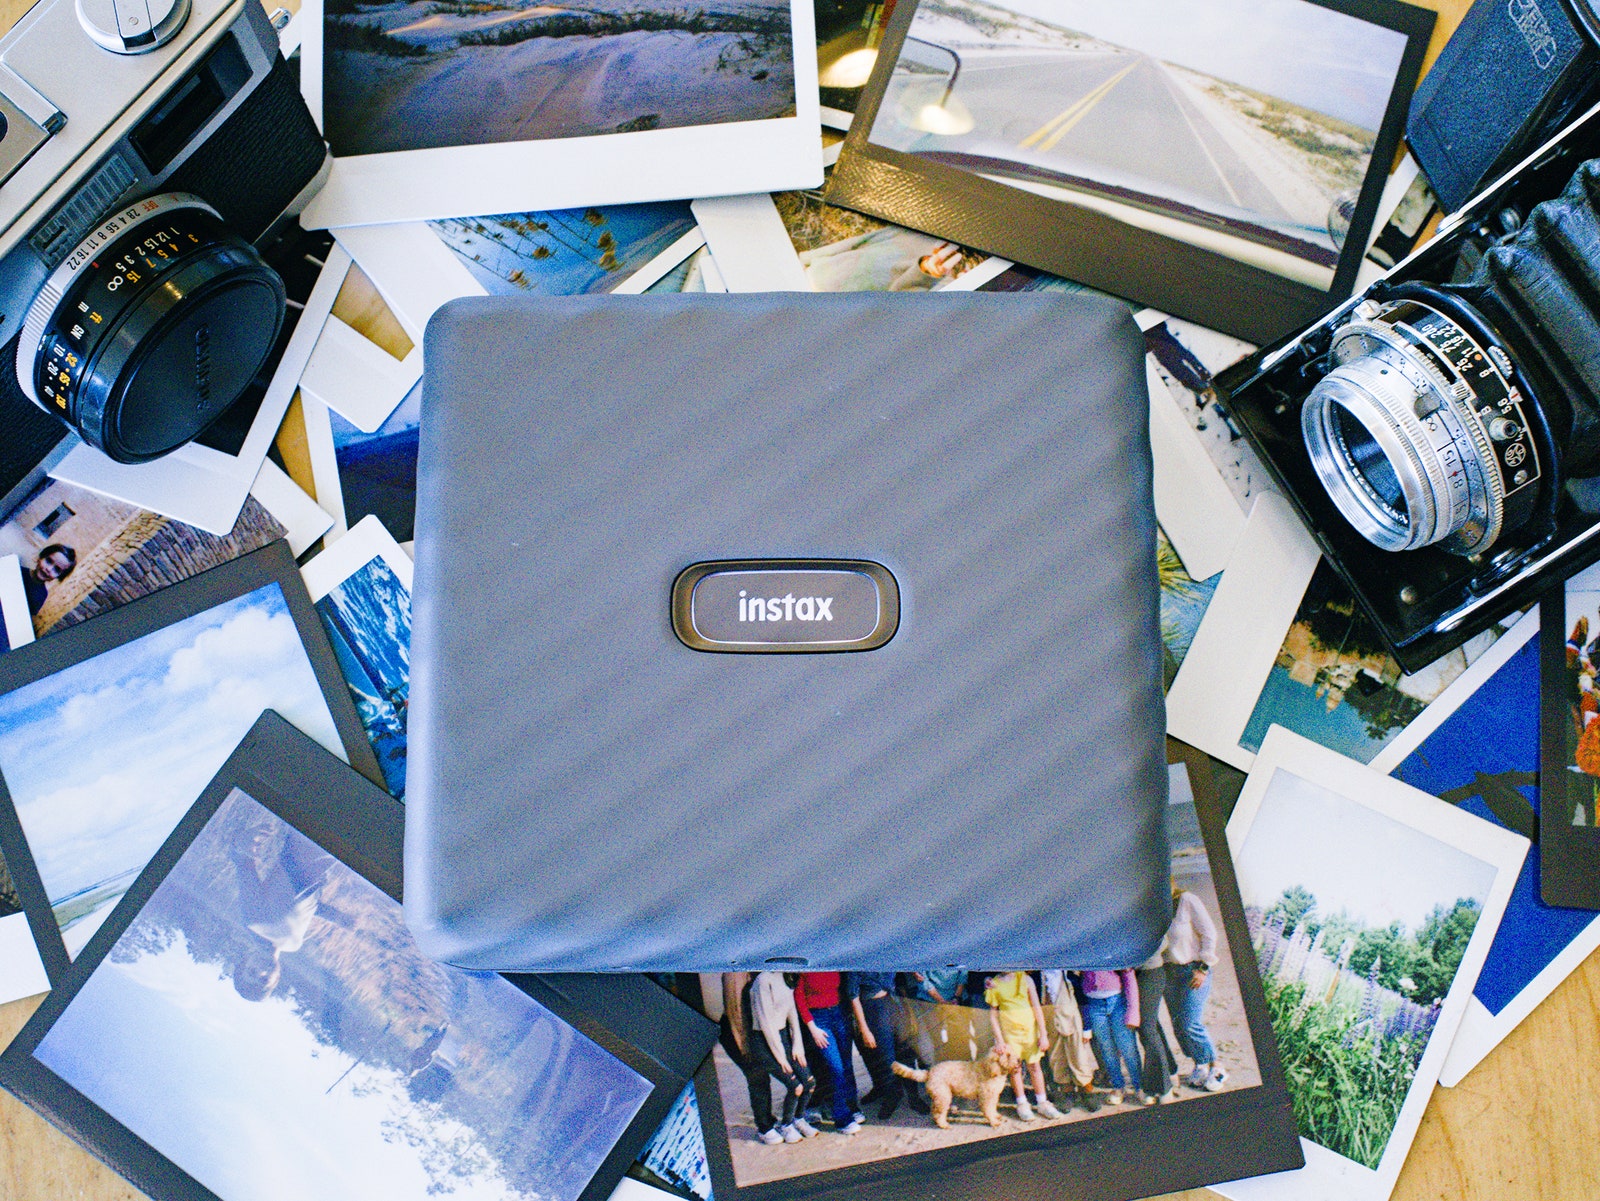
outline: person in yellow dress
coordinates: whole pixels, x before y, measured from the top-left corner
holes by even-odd
[[[1012,1081],[1018,1120],[1031,1121],[1036,1115],[1049,1119],[1061,1118],[1061,1112],[1048,1100],[1041,1062],[1050,1045],[1049,1038],[1037,990],[1030,976],[1024,971],[1003,972],[984,975],[984,1001],[990,1008],[990,1021],[996,1042],[1005,1042],[1026,1067],[1033,1087],[1035,1102],[1030,1107],[1024,1088],[1022,1068],[1013,1069]]]

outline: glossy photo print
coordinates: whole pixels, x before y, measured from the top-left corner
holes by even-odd
[[[1600,693],[1596,693],[1596,663],[1600,661],[1600,567],[1590,566],[1566,580],[1563,605],[1559,594],[1541,603],[1542,650],[1541,737],[1542,787],[1540,819],[1541,897],[1547,904],[1589,911],[1600,910]]]
[[[1174,5],[1163,0],[1137,0],[1110,6],[1082,0],[942,0],[921,5],[871,131],[873,143],[1036,187],[1130,209],[1124,220],[1152,212],[1246,244],[1228,249],[1325,289],[1329,285],[1406,46],[1405,35],[1326,8],[1285,0],[1265,4],[1220,0]]]
[[[816,183],[818,108],[812,0],[727,0],[692,7],[663,0],[603,0],[578,9],[512,0],[470,3],[399,0],[373,5],[341,0],[312,0],[303,15],[302,91],[335,156],[330,181],[307,210],[307,224],[328,227],[612,203],[646,202],[804,186]]]
[[[258,716],[268,708],[277,710],[324,746],[377,774],[352,705],[285,546],[278,545],[0,659],[0,838],[53,976],[82,948]]]
[[[1281,725],[1362,763],[1370,761],[1497,640],[1508,625],[1498,624],[1414,674],[1406,675],[1388,651],[1380,635],[1332,566],[1324,560],[1318,564],[1239,741],[1244,750],[1256,752],[1271,725]]]
[[[687,202],[658,203],[449,219],[430,222],[429,227],[458,256],[485,292],[491,295],[573,295],[614,291],[695,230],[695,222]],[[662,262],[662,274],[682,259],[671,255]]]
[[[1377,0],[1203,0],[1185,4],[1143,0],[1108,5],[1085,0],[923,0],[905,15],[897,8],[852,129],[830,199],[1088,283],[1259,343],[1273,340],[1348,291],[1361,260],[1433,17],[1421,10]]]
[[[1236,1201],[1289,1201],[1336,1196],[1356,1201],[1382,1201],[1392,1190],[1509,899],[1528,840],[1276,726],[1262,746],[1227,828],[1245,911],[1306,1158],[1300,1171],[1221,1184],[1217,1190]]]
[[[977,965],[895,972],[772,971],[699,976],[702,1006],[720,1024],[722,1039],[698,1082],[717,1197],[777,1198],[817,1190],[836,1196],[905,1196],[924,1175],[975,1163],[975,1148],[1006,1146],[1006,1167],[984,1179],[1025,1194],[1049,1167],[1052,1148],[1095,1138],[1100,1170],[1079,1173],[1075,1196],[1130,1197],[1179,1186],[1152,1163],[1147,1174],[1111,1172],[1113,1162],[1143,1155],[1170,1165],[1180,1159],[1170,1148],[1222,1137],[1248,1111],[1254,1132],[1235,1147],[1238,1159],[1206,1167],[1212,1180],[1270,1169],[1248,1162],[1259,1153],[1285,1167],[1297,1158],[1274,1055],[1261,1041],[1258,990],[1225,859],[1219,864],[1202,830],[1211,810],[1209,764],[1195,756],[1171,765],[1168,815],[1174,918],[1160,948],[1149,961],[1117,971],[1005,971]],[[1207,816],[1197,807],[1191,769],[1207,794]]]
[[[356,1195],[497,1197],[575,1201],[651,1089],[648,1081],[498,975],[458,971],[425,958],[409,938],[397,903],[242,792],[236,790],[165,878],[34,1052],[36,1059],[222,1198],[266,1201],[289,1197],[338,1201]]]
[[[36,633],[41,635],[73,625],[283,538],[285,529],[254,497],[248,497],[230,534],[221,537],[71,484],[47,478],[13,510],[0,527],[0,555],[15,554],[21,561],[26,607]]]
[[[381,770],[387,790],[398,800],[404,801],[409,707],[412,562],[375,517],[369,516],[307,564],[302,573]]]
[[[405,925],[399,898],[402,808],[394,801],[272,713],[253,727],[76,966],[0,1062],[0,1079],[158,1201],[450,1197],[514,1201],[603,1201],[666,1111],[711,1036],[703,1021],[641,977],[564,984],[455,969],[425,957]],[[618,1020],[659,1039],[674,1069],[615,1029]]]

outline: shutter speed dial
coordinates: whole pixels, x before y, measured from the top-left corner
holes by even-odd
[[[182,27],[190,12],[192,0],[75,0],[76,14],[80,24],[91,39],[104,48],[119,54],[139,54],[153,50],[171,40]]]

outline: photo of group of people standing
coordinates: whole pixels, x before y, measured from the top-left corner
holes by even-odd
[[[1174,880],[1172,924],[1149,961],[1119,970],[988,970],[963,967],[902,972],[738,972],[703,978],[704,1001],[722,1029],[716,1061],[736,1173],[742,1184],[987,1137],[1139,1106],[1171,1103],[1236,1087],[1208,1023],[1214,971],[1221,963],[1230,997],[1237,992],[1207,875],[1201,896]],[[1252,1051],[1243,1050],[1245,1085],[1257,1083]]]

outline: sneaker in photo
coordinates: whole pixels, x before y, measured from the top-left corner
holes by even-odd
[[[862,1128],[862,1121],[854,1118],[844,1126],[838,1128],[838,1132],[843,1135],[853,1135],[859,1132]]]
[[[1122,1104],[1123,1100],[1123,1092],[1116,1090],[1108,1092],[1105,1096],[1105,1104],[1112,1106],[1116,1106]]]
[[[820,1133],[809,1121],[802,1117],[795,1120],[793,1127],[802,1137],[807,1138],[815,1137]]]
[[[1037,1114],[1042,1118],[1049,1120],[1060,1119],[1063,1115],[1061,1111],[1047,1099],[1037,1102],[1034,1108]]]
[[[775,1145],[784,1141],[782,1134],[776,1129],[769,1129],[769,1130],[758,1132],[757,1139],[764,1144],[769,1145]]]
[[[801,1141],[803,1136],[792,1124],[778,1128],[783,1142],[788,1143],[797,1143]]]
[[[1220,1091],[1224,1086],[1228,1078],[1226,1070],[1220,1067],[1214,1067],[1206,1080],[1201,1086],[1205,1091],[1212,1092]]]
[[[1019,1120],[1025,1122],[1034,1120],[1035,1116],[1034,1111],[1025,1098],[1018,1098],[1016,1104],[1016,1115]]]

